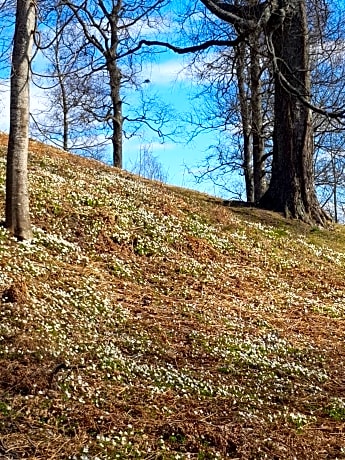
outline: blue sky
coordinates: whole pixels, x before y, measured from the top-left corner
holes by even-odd
[[[153,154],[160,161],[167,172],[169,183],[185,187],[197,188],[202,191],[214,193],[212,183],[196,184],[190,170],[196,171],[205,155],[205,151],[212,141],[212,136],[208,133],[191,140],[186,132],[187,126],[182,127],[182,133],[176,137],[176,142],[166,138],[162,144],[157,137],[150,142],[152,135],[148,130],[146,134],[146,139],[142,141],[137,138],[125,141],[124,148],[124,167],[130,169],[131,163],[135,162],[141,146],[148,145]],[[181,123],[182,117],[193,109],[191,100],[196,91],[196,86],[185,68],[186,60],[179,56],[169,52],[162,56],[161,62],[151,64],[149,79],[149,91],[156,93],[160,100],[170,105],[173,112],[172,125]]]
[[[124,168],[130,170],[137,158],[141,147],[149,146],[153,155],[157,158],[168,175],[168,183],[184,187],[196,189],[211,194],[217,194],[217,190],[210,181],[197,184],[191,172],[197,172],[200,164],[205,156],[207,148],[212,142],[212,134],[208,133],[201,135],[189,142],[186,136],[180,135],[175,143],[168,138],[162,143],[149,132],[146,132],[144,140],[136,137],[124,141]],[[191,96],[196,90],[195,84],[188,73],[184,69],[186,60],[182,57],[170,52],[162,55],[162,60],[151,65],[149,79],[150,91],[156,93],[161,100],[171,105],[178,124],[183,114],[192,110]],[[0,87],[0,130],[8,133],[9,125],[9,84],[8,80],[2,80]],[[42,92],[32,85],[31,90],[31,111],[35,112],[43,107],[44,99]]]

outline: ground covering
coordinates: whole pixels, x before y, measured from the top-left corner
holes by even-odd
[[[96,460],[121,459],[316,459],[345,459],[345,375],[344,371],[345,259],[345,230],[339,226],[323,230],[288,221],[276,214],[248,208],[231,208],[212,197],[142,179],[122,171],[32,142],[30,148],[30,174],[31,204],[34,239],[29,243],[16,242],[1,226],[0,230],[0,459],[46,459]],[[4,147],[0,157],[0,192],[3,217],[5,154]]]

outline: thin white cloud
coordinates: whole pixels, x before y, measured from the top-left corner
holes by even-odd
[[[9,132],[10,118],[10,82],[7,80],[3,80],[0,84],[0,130],[5,132]],[[45,107],[43,90],[41,90],[35,86],[31,84],[30,93],[30,113],[37,113],[44,109]]]
[[[160,85],[164,85],[173,83],[190,82],[191,78],[190,73],[186,66],[186,62],[181,58],[177,57],[164,62],[158,62],[150,64],[148,71],[150,74],[150,82],[154,84]]]

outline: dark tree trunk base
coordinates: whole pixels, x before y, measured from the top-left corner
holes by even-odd
[[[297,198],[296,196],[289,200],[282,202],[281,198],[281,193],[274,194],[270,188],[259,202],[257,207],[264,209],[281,213],[287,218],[299,220],[310,225],[316,225],[327,226],[333,221],[326,211],[323,210],[317,200],[316,196],[310,197],[309,201],[306,205],[301,197]]]

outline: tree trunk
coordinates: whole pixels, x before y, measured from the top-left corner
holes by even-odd
[[[59,61],[59,57],[55,55],[56,62],[56,66],[57,78],[60,91],[61,95],[61,101],[63,122],[62,131],[62,142],[63,140],[62,148],[66,151],[68,151],[69,143],[69,110],[67,92],[66,94],[65,78],[61,71]]]
[[[122,107],[122,101],[120,95],[121,75],[120,70],[115,59],[108,62],[108,69],[110,80],[111,93],[112,111],[112,135],[113,157],[113,164],[115,167],[122,168],[122,138],[123,134],[122,130],[123,126]]]
[[[54,54],[55,62],[54,66],[56,71],[58,83],[61,94],[61,101],[63,121],[63,134],[62,132],[63,140],[63,149],[67,152],[69,145],[69,107],[67,94],[66,89],[65,76],[63,70],[60,65],[60,37],[58,37],[54,46]]]
[[[262,114],[261,80],[260,53],[259,46],[260,30],[252,36],[250,40],[250,79],[251,99],[252,129],[251,127],[252,139],[253,171],[254,193],[254,201],[257,202],[261,199],[266,190],[264,155],[263,123]]]
[[[305,6],[305,0],[291,0],[290,5],[291,9],[287,14],[285,20],[274,33],[272,41],[276,64],[275,85],[275,116],[273,140],[273,153],[272,174],[269,188],[259,203],[260,207],[284,213],[288,217],[296,218],[306,222],[324,224],[329,218],[318,203],[314,186],[313,167],[313,136],[311,118],[311,112],[291,90],[286,89],[285,79],[307,100],[310,96],[310,77],[308,57],[308,33]]]
[[[119,33],[118,29],[119,19],[119,13],[122,7],[122,0],[117,0],[113,5],[110,17],[110,24],[111,28],[110,37],[110,41],[111,45],[106,54],[107,69],[109,74],[111,94],[112,112],[112,126],[113,164],[115,167],[122,168],[123,123],[122,108],[122,102],[120,94],[121,82],[122,78],[121,71],[118,65],[117,58],[117,51],[119,43]]]
[[[17,0],[16,13],[16,20],[12,58],[10,114],[10,127],[7,160],[6,187],[6,226],[13,235],[21,240],[26,240],[32,237],[29,210],[29,199],[27,170],[28,148],[29,110],[29,93],[31,56],[33,41],[33,35],[35,27],[36,8],[33,0]]]
[[[250,130],[250,122],[248,98],[245,81],[245,67],[246,47],[245,43],[241,43],[236,50],[236,71],[238,84],[240,111],[243,135],[243,167],[246,189],[246,194],[247,202],[254,203],[253,165],[252,167],[252,155]]]

